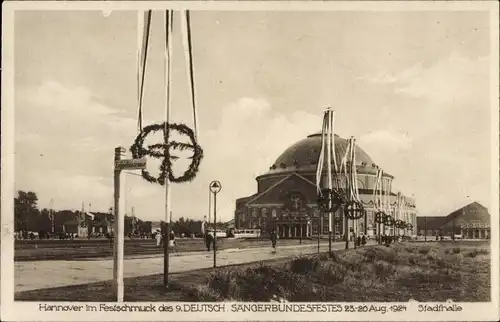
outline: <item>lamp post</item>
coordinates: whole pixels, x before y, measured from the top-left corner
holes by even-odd
[[[209,186],[211,193],[213,193],[214,205],[214,234],[213,256],[213,267],[216,268],[216,245],[217,235],[216,237],[217,229],[216,223],[217,203],[217,194],[221,191],[222,187],[222,186],[219,181],[212,181]]]

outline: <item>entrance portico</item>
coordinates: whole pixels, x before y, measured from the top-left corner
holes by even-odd
[[[301,237],[304,238],[310,237],[311,235],[310,223],[306,220],[302,220],[298,221],[276,221],[274,224],[278,238],[299,238]]]

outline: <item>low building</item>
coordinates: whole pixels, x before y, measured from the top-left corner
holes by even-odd
[[[417,218],[417,228],[420,236],[460,236],[465,239],[489,239],[491,236],[491,219],[487,208],[477,202],[473,202],[461,208],[460,208],[445,216],[422,216]]]

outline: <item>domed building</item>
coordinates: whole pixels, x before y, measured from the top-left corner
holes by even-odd
[[[319,235],[328,235],[328,213],[320,214],[317,203],[316,171],[321,149],[322,133],[311,135],[287,148],[276,160],[268,172],[257,177],[257,193],[236,200],[235,221],[235,229],[260,229],[264,234],[275,228],[280,238],[293,238],[317,236],[319,230]],[[367,217],[356,221],[356,231],[372,236],[377,233],[374,221],[374,214],[373,195],[378,167],[368,154],[357,145],[355,152],[358,184],[360,198],[367,212]],[[416,236],[416,211],[414,199],[392,192],[392,182],[394,177],[384,171],[383,180],[385,189],[383,193],[388,200],[392,210],[388,212],[394,217],[395,209],[402,209],[400,219],[413,224],[413,232],[404,232]],[[337,164],[339,165],[348,147],[348,140],[335,135],[334,139]],[[345,234],[344,217],[339,209],[334,215],[334,234],[336,238],[340,238]],[[354,221],[348,220],[348,226],[349,232],[353,230]],[[387,227],[386,233],[394,233]],[[325,163],[324,177],[327,174]],[[404,234],[402,230],[395,233]]]

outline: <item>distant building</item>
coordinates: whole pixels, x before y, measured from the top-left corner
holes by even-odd
[[[419,235],[436,236],[446,236],[459,235],[466,239],[487,239],[491,238],[491,219],[487,208],[476,202],[473,202],[445,216],[437,216],[417,217],[417,227]]]
[[[235,227],[235,219],[231,219],[231,220],[225,223],[226,230],[227,229],[234,229]]]
[[[317,203],[316,176],[317,165],[321,149],[322,134],[313,134],[289,147],[276,160],[267,173],[257,177],[257,193],[236,200],[235,221],[235,229],[253,229],[260,228],[264,234],[275,228],[280,238],[287,238],[308,237],[319,234],[328,235],[328,214],[320,214]],[[374,236],[377,232],[377,226],[374,221],[375,211],[373,201],[373,195],[378,167],[365,151],[357,145],[355,152],[357,165],[359,194],[367,213],[367,217],[357,221],[357,232]],[[394,177],[384,171],[383,179],[385,188],[384,195],[389,201],[392,210],[389,214],[395,216],[394,210],[399,206],[403,211],[400,219],[413,225],[413,231],[405,234],[416,235],[416,209],[414,199],[392,192],[392,181]],[[334,141],[337,163],[343,158],[348,145],[347,140],[335,135]],[[340,210],[334,214],[335,220],[334,231],[337,236],[345,235],[344,217]],[[348,221],[349,231],[354,228],[353,221]],[[386,233],[393,234],[392,228],[386,228]],[[341,183],[345,183],[345,179],[341,179]],[[398,229],[397,233],[404,234]],[[326,167],[323,175],[326,176]]]
[[[154,221],[151,224],[151,234],[153,234],[157,232],[161,232],[162,230],[162,222]]]

